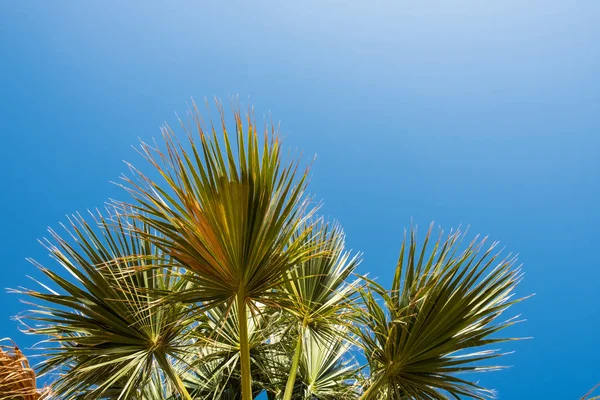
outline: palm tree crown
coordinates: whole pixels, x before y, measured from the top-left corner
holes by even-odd
[[[131,201],[113,203],[108,212],[89,219],[72,217],[65,238],[54,233],[46,245],[64,273],[39,265],[47,279],[39,290],[19,289],[15,291],[30,298],[31,310],[21,317],[28,332],[46,339],[38,372],[52,377],[53,396],[62,399],[252,399],[264,392],[272,400],[405,399],[487,398],[494,393],[457,373],[501,369],[489,361],[504,354],[488,347],[511,339],[501,333],[517,320],[500,316],[520,299],[512,296],[522,276],[514,258],[498,258],[493,245],[484,250],[484,240],[462,245],[463,234],[456,232],[432,242],[429,232],[419,245],[414,229],[402,243],[390,290],[369,278],[355,274],[361,257],[347,250],[341,226],[324,221],[305,193],[309,171],[300,172],[299,161],[284,159],[277,131],[272,126],[259,132],[251,114],[245,119],[239,109],[233,112],[234,134],[230,132],[221,106],[219,129],[210,121],[205,125],[195,104],[188,124],[181,124],[189,140],[182,144],[168,125],[163,128],[163,146],[142,144],[141,153],[153,168],[146,174],[130,165],[132,176],[123,180]],[[20,394],[12,379],[0,389]],[[3,362],[0,377],[12,376],[7,364]]]

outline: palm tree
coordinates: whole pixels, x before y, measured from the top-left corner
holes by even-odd
[[[522,276],[514,258],[502,259],[492,253],[494,246],[483,252],[483,241],[462,245],[463,234],[455,232],[430,244],[430,233],[419,246],[414,230],[404,241],[389,291],[370,278],[355,275],[360,258],[345,249],[345,237],[340,225],[325,222],[305,195],[307,171],[300,173],[298,161],[285,161],[275,128],[259,132],[251,116],[243,120],[240,111],[234,111],[235,135],[229,133],[221,107],[221,133],[210,121],[206,128],[195,105],[185,130],[189,141],[182,145],[168,126],[163,128],[164,149],[142,143],[141,152],[155,170],[146,174],[131,166],[133,176],[123,181],[133,200],[114,204],[105,215],[95,214],[92,223],[77,215],[70,221],[67,239],[53,232],[47,247],[67,274],[39,266],[50,281],[39,290],[16,290],[34,299],[32,310],[21,318],[28,324],[27,331],[47,339],[39,372],[53,377],[52,387],[58,399],[251,399],[263,392],[272,400],[403,399],[487,398],[493,393],[456,374],[501,368],[486,362],[501,355],[486,346],[510,340],[498,334],[517,320],[500,320],[501,313],[521,299],[511,297]]]
[[[305,223],[314,211],[308,209],[308,200],[303,196],[307,177],[306,172],[296,180],[298,165],[296,161],[282,166],[280,143],[274,131],[265,130],[262,145],[254,122],[249,116],[244,127],[240,111],[234,113],[237,153],[233,148],[221,109],[223,145],[219,140],[216,130],[211,122],[212,138],[205,133],[197,108],[192,118],[198,134],[197,140],[187,128],[190,149],[186,150],[176,139],[169,127],[162,128],[167,150],[166,154],[146,144],[142,144],[142,152],[163,179],[164,187],[132,167],[139,180],[125,179],[130,192],[137,203],[124,205],[137,211],[136,217],[157,231],[160,235],[148,234],[147,238],[178,262],[185,266],[190,273],[185,276],[195,285],[192,289],[171,298],[174,302],[193,302],[207,308],[225,304],[229,307],[237,301],[240,342],[241,387],[243,400],[251,400],[252,386],[246,308],[256,309],[256,302],[276,304],[276,288],[290,269],[311,256],[311,242],[306,240],[312,228]]]

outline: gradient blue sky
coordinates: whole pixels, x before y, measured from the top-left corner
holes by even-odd
[[[30,284],[25,275],[39,276],[25,256],[53,265],[37,241],[72,212],[98,207],[109,197],[123,198],[123,192],[109,182],[126,170],[122,160],[138,160],[130,145],[158,135],[158,126],[165,121],[175,124],[174,111],[184,115],[188,99],[239,94],[245,104],[253,103],[259,116],[269,112],[281,123],[287,145],[309,156],[317,153],[310,190],[325,201],[324,212],[344,224],[350,246],[366,253],[361,269],[389,283],[404,229],[413,221],[423,228],[433,220],[444,228],[469,224],[471,233],[488,234],[519,254],[527,275],[518,293],[538,295],[515,310],[529,320],[511,333],[535,338],[506,347],[517,351],[506,359],[510,370],[481,375],[481,384],[498,389],[501,399],[577,399],[600,380],[600,273],[597,241],[600,187],[600,3],[596,1],[346,1],[330,1],[213,2],[3,1],[0,6],[0,114],[3,166],[0,172],[2,219],[0,234],[3,288]],[[24,309],[15,296],[1,293],[0,337],[10,336],[26,348],[34,340],[19,333],[10,317]]]

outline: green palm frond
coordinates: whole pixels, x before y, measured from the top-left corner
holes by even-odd
[[[34,371],[30,366],[29,361],[12,340],[10,345],[0,345],[0,400],[12,400],[16,399],[27,400],[42,400],[49,399],[50,393],[49,388],[42,389],[38,389],[36,385],[36,375]],[[2,339],[0,342],[9,341],[9,339]]]
[[[496,333],[515,323],[514,319],[499,322],[498,318],[508,307],[522,299],[512,299],[515,287],[522,277],[519,269],[513,267],[517,258],[498,259],[498,255],[491,255],[495,245],[480,254],[484,241],[472,243],[460,251],[462,235],[459,231],[450,235],[446,241],[438,240],[427,256],[428,234],[419,250],[413,230],[408,243],[404,240],[390,293],[375,283],[363,295],[366,308],[362,320],[366,328],[358,331],[368,361],[371,375],[363,399],[439,399],[467,397],[481,399],[491,396],[492,392],[472,382],[458,378],[455,373],[495,370],[502,367],[485,365],[486,361],[502,355],[495,350],[477,348],[514,339],[498,337]]]
[[[74,245],[52,232],[57,245],[46,244],[52,255],[68,273],[66,277],[40,266],[55,288],[42,285],[47,291],[24,290],[17,291],[41,301],[25,318],[33,324],[27,331],[33,334],[49,336],[49,346],[43,350],[45,358],[41,367],[41,373],[56,371],[60,376],[53,386],[55,394],[69,398],[106,398],[123,399],[136,398],[154,371],[160,370],[169,385],[163,385],[166,395],[175,388],[185,394],[185,390],[179,381],[178,374],[173,368],[174,360],[179,359],[189,346],[187,336],[189,325],[184,306],[172,304],[159,307],[151,306],[153,292],[170,293],[179,289],[184,284],[178,275],[178,270],[169,266],[161,251],[138,232],[151,233],[150,228],[134,220],[127,220],[119,216],[107,220],[99,214],[96,221],[100,232],[78,216],[71,220],[69,233]],[[142,272],[131,275],[130,270],[141,268]],[[145,268],[151,262],[155,268]]]
[[[162,128],[166,152],[142,143],[142,154],[155,168],[162,179],[160,183],[132,168],[139,180],[125,179],[126,185],[136,202],[125,206],[138,211],[135,216],[161,234],[146,236],[193,274],[186,275],[194,284],[193,288],[170,297],[168,301],[191,302],[208,307],[223,304],[231,304],[237,297],[241,338],[247,337],[246,307],[251,307],[257,301],[269,304],[287,270],[311,256],[311,242],[306,240],[311,228],[305,223],[314,211],[308,210],[310,200],[304,197],[307,174],[298,175],[298,162],[282,163],[281,146],[274,128],[264,130],[262,142],[251,115],[244,122],[239,111],[234,112],[236,144],[232,145],[222,109],[220,109],[223,140],[220,141],[214,125],[210,124],[210,133],[205,133],[198,110],[194,107],[192,117],[197,136],[188,127],[189,149],[180,144],[169,127]],[[249,400],[251,391],[250,361],[246,339],[242,340],[240,351],[243,399]],[[308,228],[298,234],[302,227]]]
[[[142,212],[136,216],[162,234],[149,237],[194,274],[189,276],[197,285],[181,300],[220,304],[230,301],[243,289],[244,299],[266,301],[289,268],[306,258],[312,247],[305,239],[311,227],[300,234],[296,235],[312,212],[307,212],[308,200],[303,195],[307,177],[306,172],[297,178],[298,163],[282,164],[281,145],[274,129],[264,131],[262,142],[251,116],[244,122],[239,111],[234,112],[236,144],[232,145],[222,108],[222,143],[214,126],[210,124],[210,134],[204,131],[199,113],[195,106],[192,115],[195,128],[185,128],[189,139],[189,150],[184,149],[168,126],[162,128],[165,152],[142,143],[142,153],[158,172],[162,179],[160,183],[132,168],[138,180],[125,178],[126,186],[137,202],[127,206]],[[191,129],[197,129],[197,137],[192,133]]]

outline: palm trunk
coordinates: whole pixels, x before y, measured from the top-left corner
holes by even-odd
[[[302,353],[302,348],[304,332],[304,328],[305,327],[301,326],[299,332],[294,355],[284,395],[283,400],[291,400],[295,383],[299,361]]]
[[[242,400],[252,400],[252,381],[250,367],[250,358],[248,334],[248,320],[246,312],[245,290],[241,287],[237,295],[238,309],[239,337],[240,335],[240,354],[241,376],[241,388]]]

